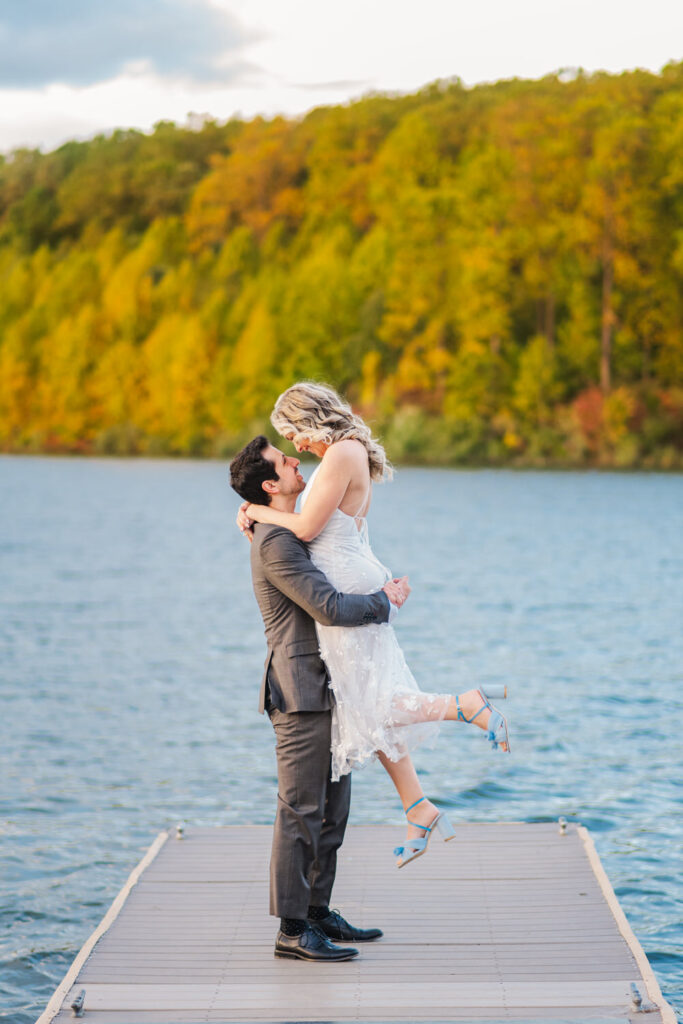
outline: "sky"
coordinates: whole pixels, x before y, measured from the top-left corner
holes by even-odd
[[[458,76],[466,85],[512,77],[534,78],[563,69],[620,71],[639,67],[657,71],[670,61],[683,59],[683,0],[443,0],[0,0],[0,153],[24,146],[49,150],[72,138],[85,139],[121,126],[148,129],[160,119],[186,123],[190,115],[208,115],[222,121],[234,116],[301,114],[317,105],[343,103],[372,91],[411,92],[432,81]]]

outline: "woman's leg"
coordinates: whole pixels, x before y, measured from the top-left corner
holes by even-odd
[[[474,688],[456,696],[449,694],[433,694],[418,692],[395,696],[392,706],[393,725],[406,725],[434,721],[453,721],[464,720],[459,715],[459,709],[466,720],[472,720],[476,714],[473,724],[484,730],[488,728],[491,711],[486,705],[480,691]],[[501,743],[501,749],[506,750],[506,745]]]
[[[393,782],[403,806],[404,811],[425,796],[410,756],[406,755],[398,761],[391,761],[383,752],[378,752],[378,758]],[[407,839],[422,837],[426,834],[424,826],[429,826],[439,813],[438,808],[427,799],[425,799],[411,810],[409,816],[412,821],[418,823],[418,827],[408,825]]]

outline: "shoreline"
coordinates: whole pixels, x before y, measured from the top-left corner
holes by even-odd
[[[391,459],[392,466],[396,469],[436,469],[454,471],[488,471],[497,470],[519,472],[554,472],[611,473],[626,475],[639,473],[648,474],[678,475],[683,474],[683,452],[680,457],[680,464],[665,466],[652,463],[648,460],[642,463],[625,466],[607,462],[524,461],[520,460],[506,462],[494,461],[457,461],[422,459]],[[90,450],[14,450],[0,449],[0,458],[61,459],[76,459],[113,461],[133,460],[163,462],[217,462],[227,464],[240,449],[225,454],[198,453],[140,452],[113,452]],[[317,464],[317,460],[302,458],[303,466]]]

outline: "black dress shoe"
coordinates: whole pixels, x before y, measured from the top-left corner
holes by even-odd
[[[361,929],[353,926],[346,921],[337,910],[332,910],[324,919],[314,921],[308,920],[321,930],[328,938],[346,942],[351,941],[356,942],[369,941],[382,937],[383,933],[379,928]]]
[[[299,959],[320,962],[331,962],[347,960],[358,955],[358,950],[348,947],[340,947],[333,944],[320,929],[307,922],[304,932],[297,936],[287,936],[279,929],[276,939],[274,955],[278,957]]]

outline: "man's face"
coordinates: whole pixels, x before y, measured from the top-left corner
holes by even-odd
[[[305,482],[302,476],[298,471],[300,460],[295,457],[286,455],[279,450],[270,445],[263,450],[263,456],[274,465],[279,478],[276,482],[280,494],[285,496],[294,494],[298,495],[305,488]]]

